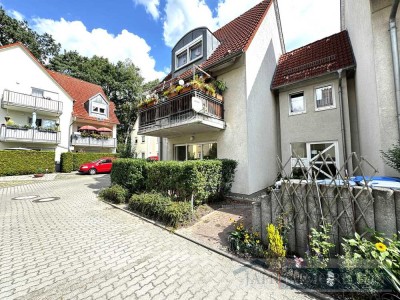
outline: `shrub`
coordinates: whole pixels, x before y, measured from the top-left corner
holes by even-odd
[[[243,223],[233,222],[235,230],[229,233],[228,240],[231,251],[237,254],[244,254],[245,256],[260,257],[264,257],[264,248],[261,242],[259,233],[249,230],[244,227]]]
[[[234,160],[228,159],[221,159],[222,165],[222,175],[220,188],[220,192],[221,196],[228,194],[230,192],[232,185],[234,181],[235,171],[238,163]]]
[[[65,173],[69,173],[73,171],[74,169],[74,162],[73,164],[74,157],[73,153],[69,152],[66,152],[61,154],[61,159],[60,163],[61,167],[61,171]]]
[[[158,193],[146,193],[144,194],[132,195],[132,196],[129,202],[129,209],[136,211],[144,215],[153,219],[161,221],[168,225],[175,227],[179,224],[183,223],[189,220],[191,216],[191,208],[190,203],[184,202],[174,202],[170,198]]]
[[[147,169],[146,171],[147,162],[142,159],[137,159],[121,158],[113,162],[113,165],[111,173],[111,183],[120,185],[125,188],[131,193],[136,193],[144,190],[147,176]]]
[[[128,191],[121,186],[119,185],[114,185],[110,187],[102,190],[101,190],[99,194],[100,197],[105,200],[113,203],[116,204],[124,203],[128,197]]]
[[[399,172],[400,172],[400,142],[396,145],[394,145],[386,151],[381,150],[382,158],[384,159],[385,163]]]
[[[32,174],[36,173],[38,169],[48,170],[50,172],[55,172],[55,152],[47,151],[8,151],[0,151],[0,176],[17,175]]]
[[[313,228],[311,229],[310,242],[310,248],[307,253],[307,262],[310,267],[315,268],[325,268],[328,266],[330,249],[335,246],[330,241],[330,237],[331,229],[332,225],[327,224],[325,225],[320,225],[320,230]]]
[[[181,194],[183,177],[183,166],[181,162],[173,161],[159,161],[161,162],[149,163],[148,162],[147,166],[146,191],[155,191],[166,195],[170,194],[179,196]]]
[[[94,161],[103,157],[118,157],[118,155],[113,153],[75,153],[67,152],[61,154],[61,171],[67,173],[79,170],[80,165],[87,162]]]

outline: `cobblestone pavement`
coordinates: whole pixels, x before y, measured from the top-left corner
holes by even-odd
[[[31,184],[0,189],[0,299],[258,299],[305,299],[310,298],[298,291],[289,288],[262,274],[148,223],[97,200],[96,193],[100,188],[109,184],[109,175],[96,175],[94,176],[78,176],[64,180],[42,181]],[[31,199],[20,197],[37,196]]]

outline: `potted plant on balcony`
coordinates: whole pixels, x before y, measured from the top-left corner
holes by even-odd
[[[215,80],[213,83],[214,86],[216,91],[216,98],[222,101],[223,99],[222,94],[223,96],[224,91],[227,89],[226,82],[225,82],[221,80]]]

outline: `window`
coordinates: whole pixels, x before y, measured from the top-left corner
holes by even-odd
[[[303,113],[305,112],[304,93],[305,92],[297,92],[299,93],[290,94],[289,97],[289,113],[292,114],[296,114]]]
[[[32,86],[32,96],[44,98],[44,90],[37,88],[33,88]]]
[[[56,122],[55,120],[41,119],[37,118],[36,121],[36,126],[45,129],[55,129],[56,127]],[[30,116],[28,119],[28,124],[32,124],[32,119]]]
[[[137,144],[138,142],[138,138],[136,136],[135,139],[134,143]]]
[[[90,101],[90,113],[96,116],[108,117],[108,104],[103,98],[101,95],[97,95],[92,99]]]
[[[175,69],[178,69],[202,57],[203,55],[203,48],[202,37],[199,37],[192,42],[187,45],[176,51],[175,62]]]
[[[326,85],[328,86],[319,87],[315,89],[316,110],[327,109],[336,107],[334,102],[332,85]]]
[[[145,153],[143,151],[141,154],[141,158],[144,159],[145,159]]]
[[[145,141],[145,136],[142,136],[142,143],[146,142]]]
[[[176,145],[174,148],[174,159],[178,161],[192,160],[205,159],[217,159],[217,143],[204,143],[202,144],[196,144]]]

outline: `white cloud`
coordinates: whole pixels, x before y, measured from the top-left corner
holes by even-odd
[[[221,27],[237,17],[245,12],[259,3],[260,3],[260,0],[249,0],[245,1],[231,0],[220,0],[218,4],[217,11],[217,17],[218,27]]]
[[[94,55],[102,56],[107,58],[112,62],[123,61],[128,58],[132,60],[136,66],[140,68],[142,76],[147,80],[159,79],[167,75],[162,71],[155,71],[155,59],[150,56],[150,47],[144,39],[126,30],[122,30],[122,32],[115,36],[104,29],[98,28],[88,31],[84,24],[80,21],[67,21],[62,18],[58,21],[55,20],[38,18],[33,20],[33,27],[37,32],[42,33],[46,32],[53,36],[56,41],[60,43],[65,50],[75,50],[82,55],[90,57]]]
[[[284,37],[287,51],[289,51],[340,31],[340,0],[305,0],[301,1],[295,0],[279,0],[279,7]]]
[[[19,12],[15,10],[7,10],[7,14],[13,18],[19,21],[23,21],[25,19],[24,15]],[[1,6],[1,2],[0,4]]]
[[[159,18],[160,14],[160,13],[158,9],[160,2],[159,0],[133,0],[136,5],[138,5],[139,4],[144,6],[146,10],[147,13],[151,14],[154,20],[156,20]]]
[[[217,21],[213,18],[211,9],[207,5],[204,0],[167,0],[165,8],[165,19],[163,25],[163,33],[165,44],[168,46],[173,47],[176,43],[184,34],[193,29],[204,25],[213,31],[217,28]]]

